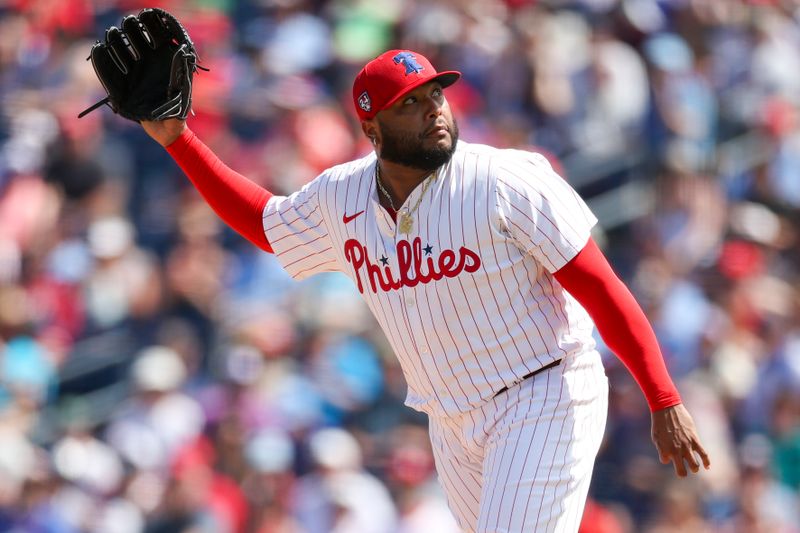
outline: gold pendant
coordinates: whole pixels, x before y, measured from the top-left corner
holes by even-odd
[[[398,227],[400,232],[404,234],[409,234],[413,229],[413,219],[411,215],[407,212],[400,214]]]

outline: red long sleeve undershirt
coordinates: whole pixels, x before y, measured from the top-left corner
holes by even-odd
[[[262,220],[264,207],[273,194],[228,167],[204,144],[198,139],[192,131],[186,128],[179,138],[168,146],[167,150],[214,211],[232,228],[248,240],[263,250],[273,252],[263,229]]]
[[[669,376],[653,331],[646,317],[632,295],[613,271],[594,241],[590,239],[584,249],[554,275],[560,284],[581,303],[591,316],[608,347],[617,355],[633,375],[646,397],[652,411],[672,406],[682,401]],[[262,221],[264,207],[273,194],[228,167],[187,128],[178,139],[167,147],[168,151],[212,208],[229,226],[258,247],[268,252],[273,251],[263,230]]]
[[[669,375],[653,330],[643,311],[625,285],[616,275],[595,242],[590,238],[584,248],[566,265],[554,274],[559,283],[585,308],[594,321],[599,333],[607,345],[629,370],[646,396],[651,412],[681,403],[681,398]]]

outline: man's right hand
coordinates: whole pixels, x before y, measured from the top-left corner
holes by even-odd
[[[164,147],[168,146],[177,139],[186,128],[186,121],[173,118],[159,121],[141,121],[140,123],[147,134]]]

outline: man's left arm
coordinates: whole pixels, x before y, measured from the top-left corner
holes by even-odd
[[[615,273],[592,238],[571,261],[553,274],[559,283],[585,308],[594,321],[605,343],[627,367],[647,398],[652,418],[652,438],[663,464],[673,462],[677,474],[681,477],[688,475],[684,462],[688,464],[692,472],[697,472],[700,466],[695,455],[699,455],[705,468],[710,468],[709,458],[699,440],[693,420],[683,405],[680,396],[669,375],[653,330],[644,313],[628,289]]]

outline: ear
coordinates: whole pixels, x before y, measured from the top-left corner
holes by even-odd
[[[373,120],[362,120],[361,123],[362,132],[368,137],[373,145],[377,145],[379,143],[379,139],[378,128]]]

